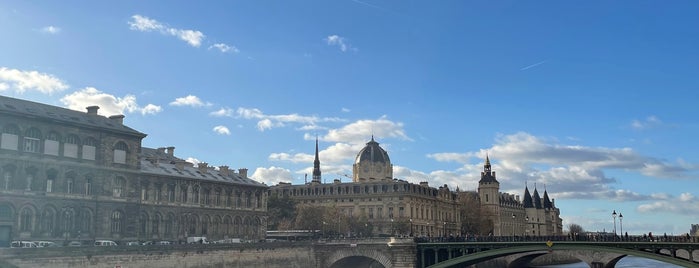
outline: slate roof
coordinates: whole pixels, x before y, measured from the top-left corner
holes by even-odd
[[[0,113],[16,114],[28,117],[36,117],[51,120],[57,123],[65,123],[103,129],[138,136],[142,138],[147,135],[142,133],[116,121],[100,115],[96,115],[50,105],[24,100],[9,97],[0,95]]]
[[[207,167],[204,173],[198,167],[194,167],[191,163],[186,163],[180,171],[175,163],[180,162],[186,162],[184,160],[170,155],[157,149],[143,147],[140,155],[141,167],[141,173],[171,177],[177,177],[185,179],[190,179],[232,184],[262,187],[268,187],[264,184],[256,181],[247,177],[244,177],[239,173],[234,172],[234,170],[229,170],[228,177],[212,167]]]

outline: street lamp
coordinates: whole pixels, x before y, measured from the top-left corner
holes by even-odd
[[[413,237],[413,219],[411,218],[409,219],[410,225],[410,237]]]
[[[394,226],[393,222],[394,224],[394,219],[392,218],[390,219],[391,223],[391,236],[395,235],[394,234]]]
[[[447,235],[446,232],[447,234],[446,227],[446,222],[443,222],[443,237],[447,237]]]
[[[623,227],[622,223],[623,217],[622,213],[619,213],[620,229],[620,236],[623,237]]]
[[[614,210],[612,214],[614,225],[614,227],[613,232],[614,230],[614,235],[616,238],[616,220],[617,214],[615,210]]]
[[[526,237],[528,237],[528,225],[529,217],[527,216],[525,216],[525,226],[524,230],[525,228]]]
[[[513,218],[512,225],[512,241],[514,241],[515,237],[515,218],[516,218],[515,214],[512,214],[512,220]]]

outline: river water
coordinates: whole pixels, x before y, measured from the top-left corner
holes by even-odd
[[[615,267],[618,268],[682,268],[681,266],[660,262],[655,260],[632,256],[626,256],[619,261]],[[540,266],[538,267],[540,268],[590,268],[587,264],[583,262],[578,263],[568,264],[562,265]]]

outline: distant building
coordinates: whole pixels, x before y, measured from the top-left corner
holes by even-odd
[[[693,236],[699,236],[699,224],[692,224],[691,227],[689,234]]]
[[[398,235],[437,236],[458,235],[460,226],[460,215],[457,206],[457,195],[445,185],[437,188],[429,186],[427,182],[416,184],[392,178],[393,168],[388,153],[372,138],[357,155],[353,168],[353,182],[343,182],[336,180],[332,183],[321,183],[317,141],[314,162],[313,179],[310,183],[299,185],[293,185],[289,183],[283,183],[270,187],[269,196],[287,196],[299,202],[300,205],[335,207],[344,218],[366,219],[366,224],[373,228],[372,233],[379,235]]]
[[[182,240],[187,236],[207,236],[211,239],[234,237],[263,240],[266,229],[266,206],[267,186],[248,178],[246,169],[230,170],[225,166],[215,169],[202,162],[196,167],[174,155],[174,147],[152,149],[142,148],[141,143],[146,135],[123,124],[123,115],[105,117],[98,114],[98,106],[87,107],[86,113],[23,100],[0,96],[0,242],[10,240],[36,240],[59,241],[104,239],[123,241],[128,240]]]
[[[524,200],[520,202],[519,197],[506,193],[499,193],[499,182],[497,181],[495,172],[491,170],[490,158],[486,156],[486,159],[479,183],[478,194],[481,206],[484,210],[484,216],[492,221],[493,227],[492,234],[496,236],[528,235],[533,236],[562,235],[562,220],[560,217],[560,209],[555,206],[554,202],[550,200],[546,190],[544,191],[543,200],[535,187],[533,196],[530,193],[528,187],[525,186]]]

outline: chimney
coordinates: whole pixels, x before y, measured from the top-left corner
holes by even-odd
[[[113,120],[118,123],[121,124],[123,124],[123,120],[125,116],[123,115],[113,115],[109,117],[109,119]]]
[[[169,147],[167,147],[168,155],[171,157],[175,156],[174,155],[174,151],[175,147],[171,146]]]
[[[165,153],[165,149],[167,148],[163,147],[160,147],[158,148],[157,149],[157,153],[159,154],[163,154]]]
[[[97,115],[97,111],[99,110],[99,106],[88,106],[87,108],[86,106],[87,112],[87,114],[96,115]]]
[[[219,171],[222,176],[227,177],[229,176],[229,166],[219,166]]]
[[[175,164],[175,168],[176,166],[177,170],[181,171],[183,170],[186,163],[186,161],[176,161]]]
[[[199,164],[198,162],[198,167],[199,171],[203,173],[207,173],[208,171],[208,163],[204,162],[200,162]]]
[[[248,169],[246,168],[240,168],[242,169],[238,169],[239,173],[242,177],[247,178],[247,173]]]

